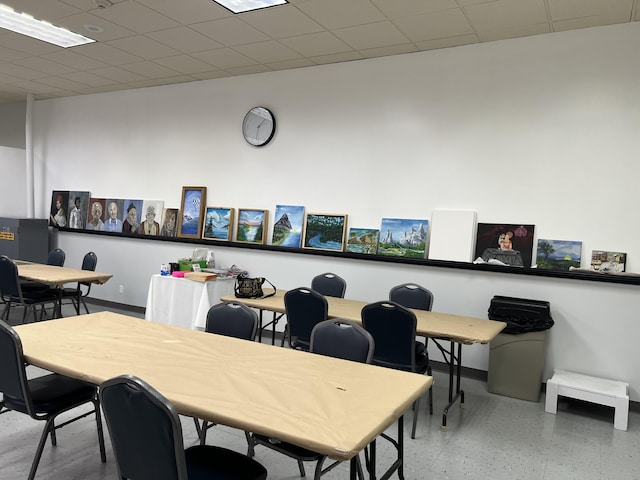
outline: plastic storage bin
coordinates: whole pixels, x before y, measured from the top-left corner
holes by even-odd
[[[488,379],[488,392],[531,401],[539,401],[545,362],[547,331],[553,325],[549,302],[509,297],[496,296],[492,299],[488,318],[507,322],[507,326],[504,331],[509,333],[500,333],[490,344]]]

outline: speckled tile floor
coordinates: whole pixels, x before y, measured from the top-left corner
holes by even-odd
[[[447,432],[441,431],[442,411],[446,403],[448,382],[446,374],[434,371],[434,416],[429,416],[426,410],[426,399],[422,402],[415,440],[409,438],[412,416],[411,412],[405,417],[405,460],[404,475],[407,480],[434,478],[441,480],[471,478],[475,480],[623,480],[640,479],[640,413],[632,411],[629,416],[629,430],[625,432],[613,429],[613,409],[564,399],[560,399],[557,415],[545,414],[544,409],[544,393],[537,403],[487,393],[485,381],[463,378],[462,383],[466,398],[464,409],[457,404],[449,411]],[[100,463],[94,420],[87,418],[58,430],[58,445],[53,449],[49,443],[45,447],[36,478],[54,480],[100,480],[117,478],[116,467],[107,433],[107,464]],[[26,478],[43,424],[21,414],[10,412],[0,416],[0,480],[20,480]],[[263,447],[256,447],[256,457],[268,470],[270,479],[294,480],[300,478],[296,462]],[[209,430],[207,443],[223,446],[246,453],[246,443],[243,432],[223,426],[217,426]],[[393,452],[384,440],[378,440],[378,474],[392,461]],[[192,419],[182,418],[185,447],[198,441]],[[327,480],[348,478],[348,464],[344,463],[324,476]],[[307,478],[312,476],[313,464],[306,464]],[[387,433],[395,437],[395,424]],[[93,312],[105,307],[90,306]],[[139,313],[123,312],[135,316],[144,316]]]

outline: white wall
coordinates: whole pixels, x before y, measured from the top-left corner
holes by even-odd
[[[640,64],[636,63],[640,24],[635,23],[384,58],[162,87],[35,102],[36,214],[47,215],[52,190],[89,190],[97,197],[161,199],[169,207],[179,207],[182,185],[207,185],[209,205],[273,209],[277,203],[305,205],[308,212],[347,213],[351,227],[379,227],[381,217],[429,218],[433,209],[476,209],[479,222],[535,224],[538,238],[582,240],[585,253],[597,248],[628,252],[628,270],[640,272],[640,250],[634,209],[638,202],[637,136],[640,131]],[[348,280],[347,297],[371,301],[385,298],[391,285],[415,280],[435,292],[434,310],[483,317],[494,293],[551,301],[556,326],[551,331],[545,376],[555,367],[631,381],[633,400],[640,400],[640,373],[634,368],[639,290],[634,286],[414,266],[216,247],[218,264],[238,264],[286,289],[308,284],[313,274],[333,270]],[[114,273],[114,280],[94,290],[98,298],[143,306],[149,277],[163,263],[191,253],[192,245],[60,232],[57,243],[67,252],[67,264],[79,264],[86,250],[97,251],[100,269]],[[242,140],[240,127],[245,111],[258,104],[274,110],[279,126],[273,142],[264,149],[251,148]],[[488,346],[464,348],[464,365],[487,369]]]
[[[0,215],[11,217],[23,217],[27,215],[26,174],[26,152],[24,148],[16,148],[0,146],[0,165],[2,173],[3,185],[0,189]]]

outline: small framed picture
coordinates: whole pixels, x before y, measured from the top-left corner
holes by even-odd
[[[67,208],[69,200],[69,191],[53,191],[52,196],[51,208],[50,209],[49,225],[55,227],[60,227],[62,228],[67,227],[68,214],[67,213]]]
[[[282,247],[301,248],[302,234],[304,220],[305,206],[276,205],[272,239],[272,245]]]
[[[236,241],[238,242],[264,244],[266,240],[266,228],[268,224],[268,210],[242,209],[238,209],[238,215],[236,233]]]
[[[343,251],[344,247],[347,221],[347,214],[331,214],[307,213],[305,222],[303,248],[322,250],[339,251]]]
[[[204,220],[202,239],[215,240],[230,241],[232,237],[234,221],[234,208],[216,207],[207,207]]]
[[[182,186],[182,192],[181,209],[179,218],[178,231],[178,237],[187,238],[201,238],[202,227],[206,202],[206,187],[186,186]]]
[[[68,206],[69,216],[68,227],[74,229],[84,229],[87,218],[87,213],[90,195],[90,192],[86,191],[71,191],[69,194]]]
[[[359,228],[350,228],[347,240],[346,251],[348,252],[375,255],[377,252],[379,237],[379,229]]]

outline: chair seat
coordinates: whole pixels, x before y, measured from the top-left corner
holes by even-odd
[[[299,459],[302,461],[316,461],[323,457],[324,455],[318,453],[299,446],[263,435],[253,433],[252,437],[255,443],[264,445],[274,450],[293,458]]]
[[[415,373],[424,373],[428,370],[429,366],[429,360],[428,356],[425,352],[420,356],[416,351],[415,360]],[[381,366],[394,369],[408,371],[412,371],[411,366],[407,365],[402,365],[392,362],[385,361],[382,359],[376,359],[375,356],[372,362],[374,365]]]
[[[23,298],[24,304],[28,305],[51,302],[57,302],[58,298],[56,294],[52,293],[47,290],[35,290],[31,292],[23,292]],[[19,296],[10,296],[9,298],[11,302],[18,304],[22,303]]]
[[[51,414],[63,411],[79,404],[87,402],[94,398],[97,390],[95,386],[83,381],[56,374],[50,374],[44,376],[35,378],[28,381],[34,408],[36,413],[41,414]],[[4,396],[4,402],[7,408],[25,413],[27,413],[25,404],[22,399],[18,399],[5,393]]]
[[[238,479],[249,480],[265,480],[267,477],[267,471],[261,464],[240,453],[227,449],[211,446],[201,446],[197,445],[189,448],[185,450],[185,457],[188,475],[188,480],[234,480]]]

